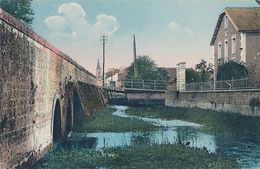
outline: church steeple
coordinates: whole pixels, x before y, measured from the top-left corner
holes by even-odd
[[[98,60],[96,70],[96,75],[97,85],[100,86],[102,85],[102,69],[101,68],[99,58]]]
[[[101,70],[101,68],[99,58],[98,60],[96,70]]]

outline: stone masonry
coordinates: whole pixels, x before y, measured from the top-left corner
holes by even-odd
[[[73,103],[73,92],[76,82],[83,82],[86,89],[91,89],[92,93],[95,97],[100,96],[100,92],[96,87],[96,77],[79,65],[68,56],[64,54],[23,24],[15,19],[4,11],[0,9],[0,101],[0,169],[21,168],[36,161],[44,155],[46,151],[50,148],[53,142],[53,130],[55,130],[54,111],[56,114],[55,105],[59,102],[60,111],[57,116],[60,116],[60,121],[56,123],[60,124],[60,135],[63,136],[68,132],[66,128],[68,122],[73,123],[73,115],[67,116],[68,112],[72,111]],[[102,101],[97,98],[95,102]],[[89,95],[88,99],[92,99]]]
[[[184,92],[168,91],[166,95],[165,104],[166,106],[175,107],[198,107],[204,109],[209,109],[217,111],[222,111],[242,114],[243,115],[256,116],[260,116],[260,102],[259,98],[260,94],[260,90],[241,90],[237,91],[212,91],[190,92]]]

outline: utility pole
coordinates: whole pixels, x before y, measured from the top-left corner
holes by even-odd
[[[134,77],[137,78],[138,76],[138,69],[137,60],[136,47],[135,34],[133,34],[133,49],[134,63]]]
[[[103,81],[102,84],[103,88],[105,85],[105,45],[108,40],[108,37],[104,35],[103,35],[101,36],[100,37],[100,41],[102,42],[103,50],[103,68],[102,81]]]

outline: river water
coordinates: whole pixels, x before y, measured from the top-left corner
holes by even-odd
[[[260,142],[256,140],[248,138],[247,136],[238,138],[236,137],[219,135],[215,135],[204,132],[201,129],[202,125],[194,123],[178,120],[166,120],[150,117],[145,117],[133,116],[126,114],[127,107],[123,106],[114,106],[116,110],[113,115],[122,117],[127,118],[136,118],[150,123],[161,128],[159,130],[151,132],[128,132],[116,133],[112,132],[92,133],[87,134],[87,137],[90,138],[88,144],[89,148],[96,149],[100,149],[104,148],[130,145],[147,144],[160,143],[158,144],[167,143],[173,144],[176,143],[180,143],[192,147],[202,148],[206,148],[209,152],[222,154],[228,156],[235,158],[241,164],[242,168],[256,169],[260,169]],[[74,138],[77,134],[75,133],[70,136]]]

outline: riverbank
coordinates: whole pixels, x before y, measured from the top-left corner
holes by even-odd
[[[58,169],[62,168],[64,169],[77,168],[92,169],[104,167],[104,168],[119,169],[137,168],[148,169],[168,169],[181,168],[186,169],[190,168],[197,169],[205,168],[216,169],[234,169],[239,168],[236,162],[219,156],[215,154],[210,154],[205,150],[194,148],[189,148],[182,145],[176,145],[165,144],[159,145],[155,144],[153,145],[146,145],[132,146],[113,148],[106,149],[103,151],[93,151],[74,149],[61,149],[55,152],[51,153],[42,160],[41,164],[35,165],[33,169],[47,169],[45,168]]]
[[[108,107],[102,111],[94,113],[94,116],[90,117],[82,117],[81,121],[77,123],[75,123],[73,130],[74,133],[81,133],[102,132],[120,132],[139,131],[151,131],[156,130],[159,128],[149,123],[145,122],[139,119],[127,118],[126,118],[115,116],[112,113],[116,111],[116,109],[111,107]]]
[[[154,107],[150,108],[146,107],[140,107],[136,108],[131,108],[127,110],[128,115],[133,115],[145,117],[149,117],[167,119],[169,120],[176,119],[198,123],[204,125],[203,130],[216,134],[224,134],[236,136],[241,136],[248,135],[253,138],[260,138],[260,117],[256,117],[244,116],[237,113],[223,112],[218,112],[210,110],[206,110],[198,108],[185,108],[177,107],[173,108],[169,107]]]

